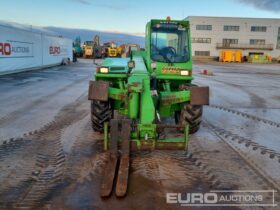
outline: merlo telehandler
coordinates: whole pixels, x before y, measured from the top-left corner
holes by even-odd
[[[202,106],[209,104],[209,88],[193,85],[190,28],[189,20],[172,20],[168,17],[167,19],[159,20],[154,19],[146,24],[146,42],[145,51],[132,51],[129,58],[106,58],[97,68],[93,79],[89,85],[89,93],[88,97],[91,102],[91,115],[92,127],[95,131],[104,132],[104,148],[108,153],[108,162],[105,168],[100,195],[105,198],[111,194],[115,177],[117,175],[115,193],[119,198],[126,195],[128,181],[130,150],[153,150],[157,149],[168,150],[186,150],[188,145],[189,133],[195,133],[199,128],[202,119]],[[174,117],[175,123],[164,123],[164,119]],[[163,134],[166,129],[176,129],[174,133],[167,131],[168,135]]]

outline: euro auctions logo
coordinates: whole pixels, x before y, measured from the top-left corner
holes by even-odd
[[[222,191],[215,190],[217,191],[213,190],[207,193],[166,193],[166,203],[171,204],[179,204],[182,206],[212,206],[245,207],[243,206],[250,207],[276,207],[277,205],[275,202],[275,194],[278,191],[272,190],[231,190],[233,191],[227,190]]]
[[[11,44],[7,42],[5,44],[4,42],[0,42],[0,55],[4,56],[8,56],[11,55],[12,49]]]
[[[50,46],[49,49],[49,53],[52,55],[59,55],[61,51],[60,48],[61,47],[54,46]]]
[[[0,40],[0,57],[3,58],[7,57],[8,58],[16,58],[29,57],[33,57],[33,43],[19,41],[13,40],[9,40],[2,42]]]

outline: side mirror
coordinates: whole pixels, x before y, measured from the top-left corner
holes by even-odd
[[[128,60],[128,64],[129,74],[134,67],[135,69],[135,61],[131,60],[129,62]]]
[[[128,68],[131,69],[135,68],[135,61],[132,60],[128,62]]]

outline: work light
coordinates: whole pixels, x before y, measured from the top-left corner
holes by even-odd
[[[100,73],[108,73],[109,72],[109,68],[107,67],[101,67],[100,69]]]

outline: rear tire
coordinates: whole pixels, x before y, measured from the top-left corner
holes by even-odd
[[[98,132],[103,133],[104,131],[104,122],[109,122],[112,117],[113,117],[113,113],[111,105],[109,101],[107,102],[100,101],[96,100],[92,100],[91,103],[91,116],[92,126],[93,130]]]
[[[175,120],[176,124],[183,125],[189,125],[189,133],[192,134],[198,131],[199,130],[202,119],[203,107],[202,105],[191,105],[190,103],[186,103],[180,111],[176,111],[175,114]],[[186,84],[182,89],[188,90],[188,86],[195,86],[191,84]]]

